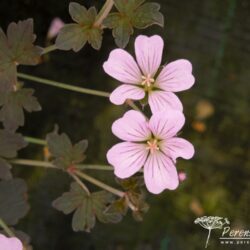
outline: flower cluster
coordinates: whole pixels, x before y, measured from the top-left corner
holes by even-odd
[[[111,52],[109,57],[103,66],[106,73],[123,83],[123,84],[114,90],[110,97],[110,101],[117,105],[123,104],[127,99],[136,100],[146,100],[151,108],[152,115],[150,119],[146,118],[141,112],[133,110],[126,112],[124,116],[113,123],[112,130],[113,134],[124,141],[114,146],[108,151],[107,156],[108,162],[114,166],[115,175],[121,178],[128,178],[143,168],[145,183],[148,190],[156,195],[166,189],[175,190],[179,183],[179,179],[175,164],[178,157],[189,159],[194,155],[194,149],[192,144],[185,140],[176,136],[185,123],[185,118],[182,112],[183,108],[182,104],[178,98],[173,92],[176,92],[188,89],[194,84],[194,78],[192,74],[192,66],[190,62],[183,59],[177,60],[166,65],[160,68],[162,57],[164,43],[161,37],[157,35],[150,37],[139,35],[135,41],[135,46],[136,62],[129,53],[121,49],[116,49]]]

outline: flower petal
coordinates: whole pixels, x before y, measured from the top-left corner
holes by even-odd
[[[164,189],[168,189],[173,190],[177,188],[179,183],[178,174],[175,166],[171,160],[169,158],[159,151],[156,152],[152,154],[150,154],[144,166],[144,176],[145,184],[150,193],[158,194],[161,193]]]
[[[185,122],[185,118],[182,112],[181,112],[177,110],[163,110],[165,111],[158,112],[152,115],[149,122],[149,126],[151,130],[155,137],[159,139],[168,139],[176,135],[178,131],[182,128]]]
[[[9,245],[11,246],[10,250],[22,250],[23,248],[22,244],[20,240],[14,237],[10,238],[9,239]]]
[[[143,144],[128,142],[123,142],[115,145],[109,150],[107,154],[107,158],[109,163],[114,166],[115,171],[115,175],[120,178],[127,178],[131,176],[140,170],[143,166],[146,160],[148,154],[148,150],[146,150],[146,146],[147,145]]]
[[[23,249],[22,244],[20,240],[14,237],[10,238],[7,237],[1,234],[0,235],[0,249],[7,250],[21,250]]]
[[[192,87],[195,81],[195,79],[193,75],[192,74],[192,67],[191,63],[187,60],[183,59],[181,59],[170,63],[165,66],[160,73],[156,80],[155,85],[156,86],[166,91],[176,92],[186,90]]]
[[[140,35],[136,38],[135,43],[135,48],[136,58],[139,65],[145,77],[149,74],[153,78],[158,69],[161,63],[164,44],[163,40],[160,36],[156,35],[149,37],[142,35]]]
[[[183,111],[183,107],[181,102],[177,96],[173,93],[159,90],[155,90],[155,91],[150,92],[148,101],[151,109],[152,113],[159,112],[163,110],[167,110],[172,109],[176,110]]]
[[[186,159],[191,159],[193,156],[195,151],[193,145],[189,142],[186,140],[182,138],[176,138],[170,138],[161,142],[160,147],[162,151],[174,161],[176,161],[176,158],[180,157]]]
[[[145,91],[141,88],[138,87],[134,85],[124,84],[122,84],[122,85],[118,87],[111,93],[110,97],[110,101],[115,104],[118,105],[124,104],[123,103],[127,100],[125,99],[139,100],[143,99],[145,95]]]
[[[0,235],[0,245],[2,249],[9,249],[9,242],[7,237],[1,234]]]
[[[151,132],[148,126],[148,122],[144,116],[138,111],[131,110],[127,112],[126,112],[123,117],[115,121],[112,126],[112,131],[114,135],[115,135],[122,140],[136,142],[142,141],[146,141],[150,136]]]
[[[114,49],[110,54],[108,59],[103,65],[104,71],[111,76],[116,79],[120,81],[125,83],[136,84],[141,81],[141,74],[140,70],[132,56],[127,52],[125,50],[119,49]]]

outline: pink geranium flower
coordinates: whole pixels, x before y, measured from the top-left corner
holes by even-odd
[[[112,132],[119,138],[125,141],[115,145],[108,151],[107,156],[108,162],[114,166],[115,175],[121,178],[128,178],[140,170],[144,165],[144,178],[147,189],[152,193],[157,194],[161,192],[165,189],[176,189],[179,183],[178,174],[175,165],[177,156],[186,159],[190,159],[194,153],[194,149],[191,143],[181,138],[176,137],[177,132],[183,127],[185,120],[184,116],[181,111],[173,110],[164,111],[153,114],[149,121],[146,117],[137,111],[132,110],[125,113],[123,117],[114,122],[112,126]]]
[[[183,59],[177,60],[166,65],[161,70],[160,65],[161,65],[164,42],[160,36],[156,35],[149,37],[140,34],[135,41],[135,51],[137,63],[129,53],[122,49],[116,49],[111,52],[108,59],[104,64],[103,67],[106,73],[124,84],[115,89],[111,94],[110,99],[111,102],[117,105],[123,104],[127,99],[138,100],[148,97],[148,102],[153,113],[165,109],[176,109],[182,111],[183,107],[182,104],[178,98],[173,92],[182,91],[188,89],[193,85],[195,80],[192,74],[192,64],[187,60]]]
[[[21,250],[23,249],[22,244],[20,240],[14,237],[10,238],[7,237],[1,234],[0,235],[0,250]]]

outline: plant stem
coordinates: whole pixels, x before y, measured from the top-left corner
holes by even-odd
[[[45,48],[43,48],[42,55],[43,55],[52,51],[57,50],[57,49],[56,45],[51,45]]]
[[[113,0],[106,0],[106,1],[102,8],[99,12],[96,18],[96,20],[94,24],[95,27],[100,27],[103,22],[103,20],[107,17],[113,6],[114,2]]]
[[[74,173],[80,177],[97,186],[98,186],[103,189],[109,192],[114,194],[119,197],[124,197],[125,193],[106,184],[86,174],[77,170]]]
[[[54,165],[53,164],[49,162],[33,160],[25,159],[13,159],[15,160],[10,160],[10,163],[17,165],[31,166],[38,167],[51,168],[56,169],[60,169]]]
[[[127,194],[125,192],[121,191],[110,186],[78,170],[74,170],[73,174],[68,171],[66,172],[88,193],[90,192],[89,191],[85,185],[81,181],[78,177],[78,176],[99,187],[119,197],[123,197]],[[12,164],[28,166],[42,167],[47,168],[51,168],[59,170],[64,170],[57,167],[51,163],[49,162],[40,161],[24,159],[17,159],[13,160],[9,160]],[[87,165],[82,164],[74,166],[78,169],[83,169],[102,170],[112,170],[114,169],[110,166],[92,165]],[[137,209],[128,199],[127,201],[129,206],[132,210],[136,211]],[[1,222],[0,225],[1,227]]]
[[[53,164],[49,162],[33,160],[25,159],[13,159],[15,160],[10,160],[10,162],[16,165],[32,166],[37,167],[51,168],[56,169],[60,169],[54,165]],[[77,167],[75,168],[84,170],[86,169],[93,170],[113,170],[113,168],[111,166],[103,165],[80,164],[75,166]]]
[[[36,82],[41,83],[52,86],[64,89],[70,90],[76,92],[92,95],[104,97],[109,97],[110,94],[107,92],[95,90],[74,86],[64,83],[46,79],[22,73],[17,73],[17,76],[20,78]]]
[[[76,181],[87,194],[90,195],[90,193],[88,189],[84,183],[80,180],[78,176],[77,176],[73,173],[68,172],[71,177]]]
[[[48,143],[44,140],[31,137],[24,136],[26,137],[24,137],[25,141],[28,141],[26,142],[31,143],[44,146]]]
[[[94,165],[96,164],[91,165],[85,164],[79,164],[81,165],[77,165],[77,169],[81,169],[85,170],[88,169],[101,170],[108,171],[113,170],[115,169],[111,166],[107,165]]]
[[[9,237],[14,237],[15,236],[13,232],[11,230],[1,218],[0,219],[0,227],[2,227],[2,229],[6,232]]]

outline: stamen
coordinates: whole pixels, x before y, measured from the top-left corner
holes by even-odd
[[[149,73],[147,76],[142,76],[142,80],[143,80],[141,84],[144,86],[147,85],[145,86],[150,87],[153,82],[154,84],[155,79],[154,81],[154,78],[151,77]]]
[[[154,139],[152,140],[147,141],[148,147],[145,149],[149,149],[151,154],[155,152],[157,150],[158,152],[159,148],[157,139]]]

